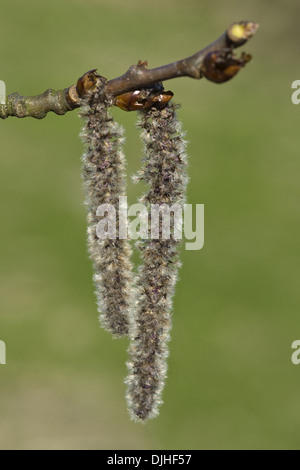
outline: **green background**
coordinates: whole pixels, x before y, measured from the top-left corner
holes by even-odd
[[[49,88],[61,89],[73,84],[85,71],[95,68],[108,79],[118,76],[139,59],[147,59],[151,68],[191,55],[219,36],[232,22],[245,19],[260,22],[260,30],[243,49],[254,55],[253,61],[232,81],[223,85],[183,78],[165,83],[182,105],[180,114],[187,136],[190,161],[188,203],[205,203],[205,246],[200,252],[182,251],[183,266],[176,291],[168,376],[159,417],[143,426],[129,421],[124,398],[128,339],[114,340],[99,326],[93,290],[91,265],[86,252],[86,226],[80,164],[82,145],[78,137],[81,125],[76,111],[63,116],[49,115],[43,120],[11,118],[0,122],[1,157],[0,184],[1,199],[0,261],[0,337],[7,345],[7,365],[0,365],[0,449],[299,449],[300,419],[300,368],[291,363],[291,343],[300,337],[299,302],[299,200],[299,130],[300,108],[291,103],[291,83],[299,77],[299,0],[205,1],[76,0],[62,1],[17,0],[0,2],[1,78],[7,84],[7,93],[38,94]],[[129,176],[140,167],[141,147],[135,124],[136,115],[116,109],[113,116],[126,128],[126,152]],[[128,179],[129,202],[133,203],[142,190]]]

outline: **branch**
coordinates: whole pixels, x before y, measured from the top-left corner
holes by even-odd
[[[137,65],[131,66],[125,74],[106,83],[106,94],[111,100],[118,96],[134,90],[139,90],[170,79],[184,76],[199,79],[204,77],[217,83],[222,83],[232,78],[252,57],[243,53],[240,59],[233,57],[233,50],[245,44],[255,33],[258,27],[258,23],[243,21],[232,24],[221,36],[208,46],[190,57],[153,69],[147,69],[147,62],[139,61]],[[4,119],[10,116],[22,118],[30,116],[41,120],[51,111],[59,115],[80,107],[82,98],[94,88],[100,77],[95,70],[86,73],[78,80],[77,84],[63,90],[55,91],[50,89],[40,95],[29,97],[14,93],[8,96],[5,104],[0,104],[0,118]]]

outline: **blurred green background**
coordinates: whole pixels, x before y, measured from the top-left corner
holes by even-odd
[[[0,123],[1,154],[0,337],[7,345],[7,365],[0,366],[0,449],[299,449],[300,417],[300,368],[291,363],[291,343],[300,337],[299,290],[299,200],[299,130],[300,108],[291,103],[291,82],[299,78],[299,0],[210,1],[174,0],[143,2],[135,0],[4,1],[0,6],[1,71],[0,79],[6,81],[7,93],[38,94],[49,88],[60,89],[72,85],[85,71],[95,68],[108,79],[118,76],[139,59],[147,59],[151,68],[191,55],[215,39],[234,21],[245,19],[260,22],[260,30],[244,49],[253,55],[253,61],[231,82],[221,85],[184,78],[166,83],[182,106],[180,114],[187,135],[190,164],[189,203],[205,203],[205,247],[199,252],[182,251],[183,264],[174,302],[174,317],[168,378],[159,417],[143,426],[129,421],[124,397],[128,340],[114,340],[99,326],[93,290],[91,265],[86,252],[86,226],[80,164],[82,145],[78,136],[81,124],[76,111],[61,117],[51,114],[44,120],[10,118]],[[136,115],[116,109],[113,116],[125,126],[129,176],[140,167],[141,147],[135,124]],[[133,203],[142,189],[128,182],[129,202]]]

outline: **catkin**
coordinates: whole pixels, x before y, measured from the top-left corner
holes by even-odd
[[[102,90],[107,82],[102,78],[96,89],[85,99],[79,115],[84,119],[85,123],[81,133],[81,137],[85,145],[85,152],[82,158],[82,174],[85,192],[85,203],[87,207],[88,235],[88,250],[94,266],[94,280],[101,325],[116,337],[127,335],[129,320],[128,316],[132,286],[131,248],[127,239],[118,239],[118,227],[116,233],[116,238],[99,239],[96,233],[96,228],[99,218],[96,214],[98,206],[102,204],[112,204],[116,210],[116,218],[118,223],[118,217],[119,197],[125,195],[126,183],[125,158],[122,149],[124,140],[122,127],[114,121],[109,112],[110,104]]]
[[[133,420],[143,422],[157,415],[159,406],[162,402],[161,398],[167,371],[168,342],[170,338],[172,301],[180,262],[178,256],[178,242],[171,233],[170,239],[164,240],[160,234],[159,239],[149,239],[137,242],[142,261],[136,280],[135,301],[131,318],[129,355],[128,368],[129,374],[126,380],[128,409]],[[150,208],[151,204],[179,204],[183,207],[185,196],[187,181],[186,169],[187,159],[181,125],[176,116],[177,105],[172,104],[162,110],[152,108],[148,111],[140,112],[138,126],[142,129],[141,138],[144,145],[143,165],[135,179],[149,184],[149,191],[138,201]],[[150,220],[149,233],[151,225]]]

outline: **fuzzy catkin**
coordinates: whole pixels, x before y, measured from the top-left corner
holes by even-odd
[[[129,374],[126,380],[127,388],[127,399],[130,415],[133,420],[143,422],[158,415],[158,408],[162,401],[161,397],[167,371],[168,343],[170,338],[172,299],[177,278],[177,274],[180,263],[178,256],[178,243],[171,233],[171,238],[166,240],[162,239],[161,232],[159,239],[139,241],[137,243],[143,263],[137,275],[135,301],[131,318],[129,356],[128,366]],[[181,124],[177,119],[176,112],[177,105],[172,104],[160,111],[153,108],[149,111],[140,113],[138,126],[142,129],[141,138],[144,145],[144,156],[142,168],[135,178],[138,182],[142,180],[149,184],[149,191],[138,201],[150,208],[150,204],[180,204],[183,208],[188,177],[186,173],[187,159]]]
[[[98,239],[95,229],[100,218],[95,215],[99,204],[112,204],[116,210],[117,224],[118,218],[119,197],[125,195],[126,183],[125,158],[122,149],[124,140],[122,127],[113,120],[108,109],[110,104],[102,91],[106,83],[106,79],[101,79],[100,83],[94,91],[84,101],[80,111],[80,116],[84,119],[85,123],[81,133],[81,137],[85,145],[85,152],[82,158],[82,174],[85,192],[85,203],[87,207],[88,235],[88,250],[94,266],[94,280],[101,326],[117,337],[128,334],[129,317],[128,317],[132,284],[131,248],[127,239],[118,239],[118,227],[115,239]]]

